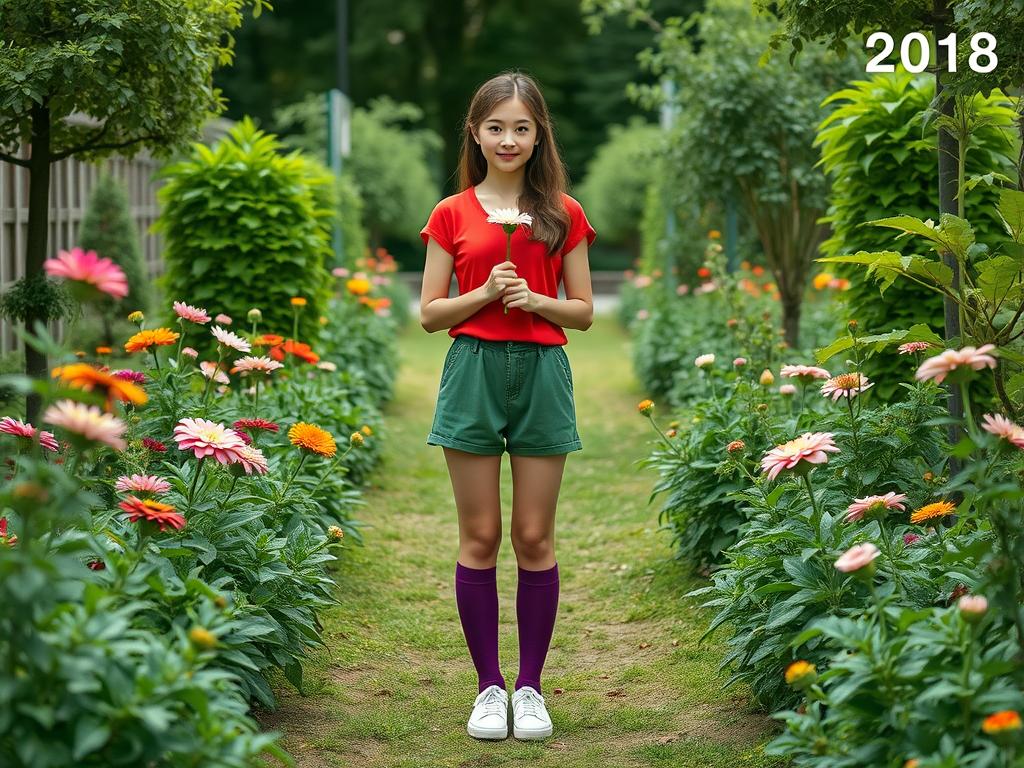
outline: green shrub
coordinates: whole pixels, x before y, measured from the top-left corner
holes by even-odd
[[[100,312],[106,317],[112,312],[123,313],[137,309],[144,312],[148,310],[151,300],[148,274],[140,245],[140,234],[132,218],[127,195],[121,182],[107,172],[100,177],[90,197],[79,235],[79,245],[85,250],[95,250],[100,257],[109,258],[124,270],[129,288],[129,294],[125,299],[108,307],[101,305]]]
[[[314,346],[319,338],[319,317],[325,313],[332,280],[325,266],[331,258],[331,235],[335,212],[335,184],[330,173],[297,151],[279,155],[280,141],[256,129],[250,119],[244,119],[211,149],[194,143],[190,159],[165,167],[159,174],[168,181],[159,193],[163,209],[155,228],[164,234],[166,272],[162,281],[167,297],[243,319],[250,308],[261,308],[265,330],[290,337],[294,321],[290,297],[302,296],[309,302],[299,321],[299,339]]]
[[[908,255],[918,252],[919,242],[911,238],[897,239],[889,229],[861,226],[864,222],[902,214],[938,220],[937,135],[932,127],[921,138],[921,116],[933,99],[935,80],[930,74],[914,75],[901,71],[855,82],[828,98],[841,104],[820,126],[816,143],[821,145],[823,169],[833,177],[826,220],[832,227],[832,236],[821,245],[822,256],[889,250]],[[852,286],[844,295],[849,305],[848,317],[856,318],[865,334],[883,333],[924,322],[941,335],[944,326],[942,297],[908,281],[897,281],[881,296],[874,281],[855,265],[838,265],[837,273],[851,280]],[[1013,143],[1012,126],[1012,111],[1003,106],[1005,99],[997,90],[990,98],[976,97],[979,113],[994,122],[978,127],[966,158],[966,176],[1013,172],[1013,160],[1007,157]],[[1007,241],[995,208],[999,190],[982,185],[965,197],[965,217],[969,219],[978,239],[993,245]],[[911,359],[886,350],[867,362],[865,371],[876,383],[878,395],[888,398],[897,392],[898,383],[912,375]]]

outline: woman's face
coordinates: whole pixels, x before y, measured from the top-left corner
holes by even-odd
[[[502,172],[513,172],[523,168],[535,150],[535,145],[538,141],[538,127],[532,115],[524,103],[513,97],[501,103],[484,119],[479,127],[476,137],[482,152],[490,167]]]

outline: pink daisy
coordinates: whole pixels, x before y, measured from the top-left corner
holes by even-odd
[[[332,270],[332,274],[337,277],[344,278],[349,276],[350,272],[347,268],[341,267],[337,267]]]
[[[216,363],[209,361],[203,361],[199,363],[200,372],[207,378],[223,384],[230,384],[230,380],[226,373],[219,369]]]
[[[906,500],[906,495],[890,492],[883,495],[874,495],[854,500],[847,508],[845,522],[849,523],[861,520],[869,510],[885,511],[892,509],[905,510],[904,504],[900,503]]]
[[[983,422],[982,427],[985,431],[1002,438],[1018,448],[1024,449],[1024,428],[1018,425],[999,414],[984,414],[982,420]]]
[[[8,416],[0,419],[0,433],[4,433],[29,440],[33,439],[36,431],[35,427],[29,424]],[[55,452],[58,450],[58,444],[53,433],[42,430],[39,437],[40,445],[48,450]]]
[[[779,386],[779,394],[785,396],[793,396],[797,390],[795,385],[791,384],[784,384]]]
[[[194,359],[198,358],[198,351],[191,347],[184,347],[181,352],[182,355]]]
[[[207,312],[204,308],[197,308],[179,301],[174,301],[173,306],[174,310],[180,318],[198,324],[207,324],[211,319]]]
[[[879,556],[880,552],[876,546],[870,542],[866,542],[852,547],[834,562],[834,567],[838,570],[845,573],[851,573],[859,570],[871,564],[873,560]]]
[[[775,479],[781,471],[794,469],[803,463],[814,465],[826,463],[828,459],[827,452],[839,452],[833,441],[833,433],[804,433],[803,435],[776,447],[767,452],[761,460],[762,471],[766,471],[769,479]]]
[[[119,477],[115,484],[115,491],[122,492],[142,492],[156,494],[162,494],[167,492],[171,487],[169,482],[157,476],[135,474],[130,476],[123,476]]]
[[[820,367],[801,365],[786,365],[781,368],[780,375],[784,377],[795,378],[799,378],[805,385],[815,379],[828,379],[832,376],[828,371]]]
[[[180,450],[186,451],[192,450],[196,458],[200,459],[211,456],[224,465],[237,461],[237,451],[245,445],[235,432],[221,424],[200,418],[184,418],[174,427],[174,438]]]
[[[241,372],[259,372],[268,374],[285,366],[283,364],[266,356],[247,356],[237,360],[234,365],[234,369]]]
[[[117,378],[139,385],[144,384],[147,379],[144,373],[128,369],[121,369],[113,372],[112,375]]]
[[[969,368],[977,371],[985,367],[995,368],[996,362],[993,356],[987,353],[995,350],[994,344],[986,344],[978,348],[970,346],[957,350],[948,349],[939,354],[924,361],[915,373],[915,378],[920,381],[933,380],[937,383],[941,384],[945,378],[959,368]]]
[[[116,298],[125,298],[129,291],[126,277],[121,268],[108,258],[100,258],[95,251],[85,251],[77,246],[70,251],[60,251],[56,259],[47,259],[43,266],[48,275],[88,284],[100,291]]]
[[[251,349],[250,343],[237,335],[218,326],[212,326],[211,331],[219,343],[236,350],[240,352],[249,352]]]
[[[114,415],[102,412],[97,406],[89,406],[66,399],[57,402],[49,407],[43,415],[43,421],[54,425],[93,441],[103,443],[119,451],[123,451],[127,447],[122,435],[127,428],[126,424]]]
[[[915,341],[902,344],[898,348],[899,354],[911,354],[929,349],[932,345],[928,342],[920,341]]]
[[[258,474],[265,474],[268,470],[267,461],[261,450],[247,444],[236,452],[236,463],[240,464],[247,474],[251,474],[254,472]]]
[[[821,392],[824,397],[832,396],[834,403],[841,397],[851,398],[875,385],[859,372],[841,374],[830,379],[823,385]]]
[[[232,318],[225,314],[221,313],[216,316],[215,321],[223,325],[231,325],[233,322]]]

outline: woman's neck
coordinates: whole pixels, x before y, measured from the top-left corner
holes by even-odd
[[[477,187],[478,191],[499,200],[515,203],[523,192],[525,174],[522,169],[514,173],[507,173],[498,171],[489,170],[487,176]]]

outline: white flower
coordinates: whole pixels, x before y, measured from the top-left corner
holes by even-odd
[[[319,369],[332,372],[337,370],[337,365],[330,361],[321,361],[316,364]]]
[[[226,330],[218,326],[212,326],[211,331],[219,343],[241,352],[248,352],[252,350],[249,342],[232,332]]]
[[[498,209],[488,216],[487,222],[510,226],[514,227],[519,225],[532,226],[532,219],[531,215],[524,213],[520,213],[518,209],[512,208],[507,208],[503,209]]]
[[[695,366],[699,368],[704,368],[713,365],[715,358],[714,354],[709,353],[697,357],[694,362]]]
[[[223,371],[219,369],[216,363],[208,361],[202,361],[199,365],[202,374],[207,378],[223,384],[230,384],[230,379]]]

